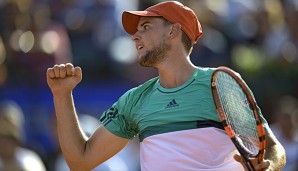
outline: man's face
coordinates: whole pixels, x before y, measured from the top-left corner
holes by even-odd
[[[167,34],[169,33],[170,25],[166,25],[163,19],[155,17],[141,17],[138,26],[138,31],[134,34],[132,38],[135,42],[138,53],[138,60],[140,64],[141,65],[147,67],[155,67],[166,58],[166,54],[171,48],[171,47],[168,42]]]

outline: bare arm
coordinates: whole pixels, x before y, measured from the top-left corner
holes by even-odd
[[[267,128],[265,135],[266,137],[266,145],[264,161],[260,163],[257,162],[257,159],[251,159],[252,163],[253,163],[256,170],[259,171],[267,170],[272,171],[281,171],[285,165],[286,161],[286,157],[284,148],[276,138],[270,128]],[[244,163],[242,161],[242,157],[238,156],[240,155],[235,155],[234,157],[236,161],[240,162],[244,167]]]
[[[286,162],[286,158],[285,151],[283,147],[277,139],[269,127],[267,131],[266,129],[266,145],[265,160],[268,160],[270,163],[269,170],[276,171],[281,171],[284,166]]]
[[[82,80],[82,73],[79,67],[74,68],[72,64],[68,64],[64,65],[55,65],[53,68],[49,68],[47,72],[47,82],[53,94],[57,121],[58,139],[65,159],[71,170],[78,170],[82,171],[86,170],[90,170],[108,159],[121,150],[127,144],[129,140],[116,136],[105,129],[104,126],[99,126],[90,138],[88,138],[81,129],[75,109],[74,101],[72,95],[72,91],[77,84]]]

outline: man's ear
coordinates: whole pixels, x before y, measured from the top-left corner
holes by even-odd
[[[181,24],[179,23],[175,23],[171,25],[171,29],[169,33],[169,36],[173,38],[178,36],[181,31],[182,31],[181,28]]]

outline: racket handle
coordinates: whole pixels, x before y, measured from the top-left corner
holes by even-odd
[[[243,157],[243,160],[246,167],[248,171],[256,171],[253,166],[253,164],[249,161],[250,160]]]

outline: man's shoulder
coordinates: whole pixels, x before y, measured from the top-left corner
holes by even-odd
[[[142,84],[140,84],[140,85],[129,90],[125,93],[126,96],[133,97],[137,97],[143,93],[143,92],[147,90],[154,85],[156,81],[157,81],[159,77],[155,77],[151,79]]]
[[[199,70],[203,72],[212,72],[218,67],[197,67],[198,69]]]
[[[207,67],[198,67],[197,70],[197,75],[196,77],[201,79],[204,78],[211,78],[211,76],[216,69],[217,68]]]
[[[155,84],[159,77],[155,77],[138,86],[132,89],[132,91],[137,92],[142,92],[150,87],[151,87]]]

